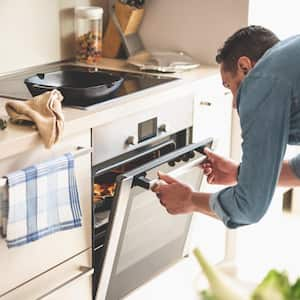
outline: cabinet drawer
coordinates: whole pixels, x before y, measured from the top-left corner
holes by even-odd
[[[91,267],[91,249],[90,249],[65,262],[35,278],[29,281],[23,285],[16,288],[1,298],[1,300],[20,300],[18,299],[27,300],[40,299],[47,300],[76,299],[83,299],[87,300],[92,299],[92,278],[93,270]]]
[[[55,233],[28,244],[19,247],[8,249],[5,240],[0,237],[0,296],[8,291],[57,265],[75,255],[91,247],[91,154],[86,154],[75,158],[75,169],[82,213],[82,220],[83,226],[70,230]],[[77,146],[90,148],[90,130],[64,140],[58,145],[50,150],[41,147],[25,153],[0,161],[0,176],[19,169],[44,160],[50,159],[67,152],[74,152]]]

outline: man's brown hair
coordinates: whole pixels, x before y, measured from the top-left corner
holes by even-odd
[[[224,69],[233,73],[235,73],[237,69],[237,62],[240,57],[245,56],[251,59],[252,62],[257,62],[269,48],[273,47],[280,39],[271,31],[261,26],[252,25],[247,27],[242,28],[236,32],[226,40],[222,48],[219,49],[216,56],[216,63],[223,63]]]

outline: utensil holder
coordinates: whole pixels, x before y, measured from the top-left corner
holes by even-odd
[[[142,21],[144,13],[144,8],[138,8],[127,5],[117,1],[114,6],[114,10],[116,17],[125,36],[136,33]],[[122,44],[122,40],[117,28],[111,15],[109,21],[106,31],[104,35],[103,44],[103,56],[110,58],[116,58],[119,54]]]

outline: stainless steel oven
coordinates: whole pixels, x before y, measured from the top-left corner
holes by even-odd
[[[211,147],[212,139],[192,144],[192,127],[178,120],[176,125],[177,131],[169,130],[167,123],[160,124],[160,115],[133,124],[136,128],[136,136],[128,136],[124,141],[118,137],[124,148],[123,153],[107,159],[104,142],[102,143],[103,151],[103,161],[93,165],[94,191],[94,297],[98,300],[106,299],[113,300],[120,299],[164,269],[174,263],[187,254],[188,238],[192,215],[170,215],[160,204],[155,194],[150,190],[151,186],[157,179],[157,170],[167,173],[192,186],[195,190],[199,190],[202,178],[202,172],[198,165],[205,157],[202,153],[205,146]],[[102,131],[109,135],[109,130],[102,129]],[[93,138],[99,137],[100,133],[95,133]],[[100,161],[95,153],[96,161]]]

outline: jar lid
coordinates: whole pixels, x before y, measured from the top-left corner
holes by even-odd
[[[88,19],[101,19],[103,14],[103,9],[102,7],[92,6],[81,6],[75,8],[75,16],[79,18]]]

